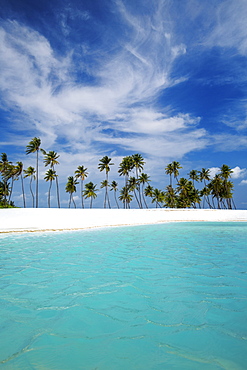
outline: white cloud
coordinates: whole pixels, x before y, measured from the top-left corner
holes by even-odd
[[[242,169],[238,166],[234,167],[236,168],[232,168],[233,173],[231,174],[231,178],[233,179],[237,179],[243,177],[246,173],[246,168]],[[212,178],[221,171],[219,167],[214,167],[210,168],[210,177]]]
[[[133,135],[133,137],[124,138],[112,136],[111,138],[109,135],[105,136],[101,136],[101,141],[107,143],[122,146],[127,152],[140,152],[144,153],[148,157],[153,156],[159,158],[159,161],[162,157],[167,159],[176,157],[180,158],[187,153],[192,151],[197,150],[204,148],[209,144],[205,136],[205,132],[203,129],[199,129],[187,133],[187,132],[177,136],[177,133],[173,133],[164,135],[155,135],[151,136],[147,135]]]
[[[114,122],[116,129],[123,131],[123,132],[140,133],[152,135],[158,135],[179,130],[194,129],[201,119],[197,117],[192,117],[188,114],[179,114],[175,116],[171,116],[157,111],[151,108],[133,108],[124,114],[116,116],[119,119]]]
[[[234,167],[236,168],[232,168],[233,172],[231,175],[231,176],[233,179],[237,179],[245,176],[246,172],[247,172],[246,168],[241,169],[239,166]]]
[[[247,136],[238,134],[232,135],[233,134],[223,133],[225,134],[221,134],[213,135],[211,137],[211,143],[215,148],[218,151],[226,152],[238,150],[242,150],[247,148]]]
[[[51,194],[50,195],[50,199],[51,201],[57,198],[55,197],[57,196],[55,196]],[[47,198],[49,193],[47,191],[46,193],[45,191],[45,195]]]
[[[174,158],[181,158],[189,152],[205,148],[211,144],[206,131],[198,127],[201,118],[185,113],[172,114],[167,108],[159,109],[151,103],[162,90],[182,81],[171,77],[171,70],[175,59],[186,52],[186,45],[175,41],[170,22],[164,22],[164,10],[162,1],[154,5],[154,13],[140,18],[132,15],[120,0],[116,2],[123,21],[128,28],[127,37],[120,38],[117,50],[109,56],[104,55],[100,58],[102,50],[96,51],[95,60],[99,57],[100,63],[95,68],[91,67],[90,72],[95,80],[94,84],[90,86],[75,81],[71,72],[76,69],[71,52],[62,57],[57,55],[46,38],[37,32],[14,21],[5,22],[0,30],[0,41],[2,46],[0,52],[0,65],[1,69],[0,82],[4,100],[3,106],[16,107],[16,113],[22,116],[15,121],[16,127],[42,137],[42,147],[48,150],[56,144],[56,150],[60,153],[61,165],[58,170],[64,178],[72,173],[80,163],[97,169],[97,162],[107,145],[108,150],[116,146],[123,150],[143,153],[149,161],[155,162],[155,158],[164,161]],[[247,146],[246,137],[234,137],[218,135],[213,137],[212,143],[222,150],[227,150]],[[90,14],[77,14],[86,22]],[[97,170],[93,170],[92,176],[96,176]],[[71,11],[68,7],[67,12],[71,15]],[[84,68],[83,61],[80,68]]]
[[[209,169],[210,173],[210,175],[211,179],[215,177],[214,176],[220,172],[220,168],[218,167],[213,167]]]
[[[233,48],[237,48],[240,54],[247,55],[247,31],[246,24],[247,4],[246,0],[227,0],[222,2],[217,9],[217,24],[214,28],[210,36],[207,41],[208,45],[218,46],[222,47]]]
[[[70,73],[75,67],[70,54],[57,58],[47,39],[37,32],[14,21],[5,22],[0,31],[2,48],[0,54],[0,65],[3,72],[0,77],[0,82],[5,102],[9,107],[15,106],[25,122],[23,129],[37,133],[42,137],[42,145],[47,149],[52,148],[54,142],[59,147],[60,138],[69,143],[65,151],[71,150],[74,154],[82,145],[85,153],[90,150],[92,156],[99,154],[99,146],[103,144],[116,144],[129,150],[140,151],[149,154],[160,156],[181,156],[189,151],[205,147],[206,143],[203,137],[205,132],[196,128],[199,118],[184,114],[173,115],[159,111],[153,107],[145,108],[132,108],[133,103],[142,104],[153,98],[160,90],[179,82],[169,77],[170,69],[175,58],[180,54],[185,52],[185,48],[181,45],[174,44],[171,36],[167,37],[163,24],[162,15],[157,12],[149,23],[136,21],[119,2],[123,17],[129,25],[133,37],[123,42],[123,47],[109,59],[103,59],[100,67],[92,72],[99,83],[92,86],[85,86],[74,82]],[[121,139],[114,139],[114,135],[105,135],[105,129],[110,129],[116,132]],[[129,136],[130,132],[138,134],[138,138],[134,140]],[[22,125],[18,119],[16,124],[20,130]],[[150,142],[145,134],[154,136]],[[171,136],[167,138],[161,137],[168,132]],[[175,134],[178,130],[180,134],[178,139]],[[93,142],[97,144],[91,152]],[[154,148],[149,148],[152,143]],[[170,144],[173,140],[175,145]]]
[[[247,180],[242,180],[239,185],[247,185]]]

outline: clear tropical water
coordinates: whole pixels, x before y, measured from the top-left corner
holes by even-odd
[[[13,234],[0,236],[0,338],[0,368],[5,369],[89,369],[112,370],[151,369],[247,369],[247,223],[173,223],[161,225],[130,227],[74,232]]]

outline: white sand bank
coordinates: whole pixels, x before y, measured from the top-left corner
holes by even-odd
[[[57,230],[63,230],[82,229],[96,227],[149,224],[182,221],[243,221],[247,222],[247,210],[212,210],[206,209],[202,210],[198,209],[132,209],[128,210],[120,209],[49,209],[45,208],[35,209],[27,208],[29,209],[0,209],[0,233],[28,231]]]

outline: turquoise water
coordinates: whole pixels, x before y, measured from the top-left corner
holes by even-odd
[[[247,369],[247,223],[173,223],[162,225],[127,227],[75,232],[10,234],[0,236],[0,335],[1,339],[0,354],[0,368],[5,369],[89,369],[112,370],[151,369]]]

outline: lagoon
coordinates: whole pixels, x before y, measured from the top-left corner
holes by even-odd
[[[247,224],[236,222],[190,222],[62,232],[7,234],[0,235],[0,303],[0,327],[1,331],[0,364],[3,369],[124,369],[245,369],[247,358],[247,325],[246,321],[247,303]]]

